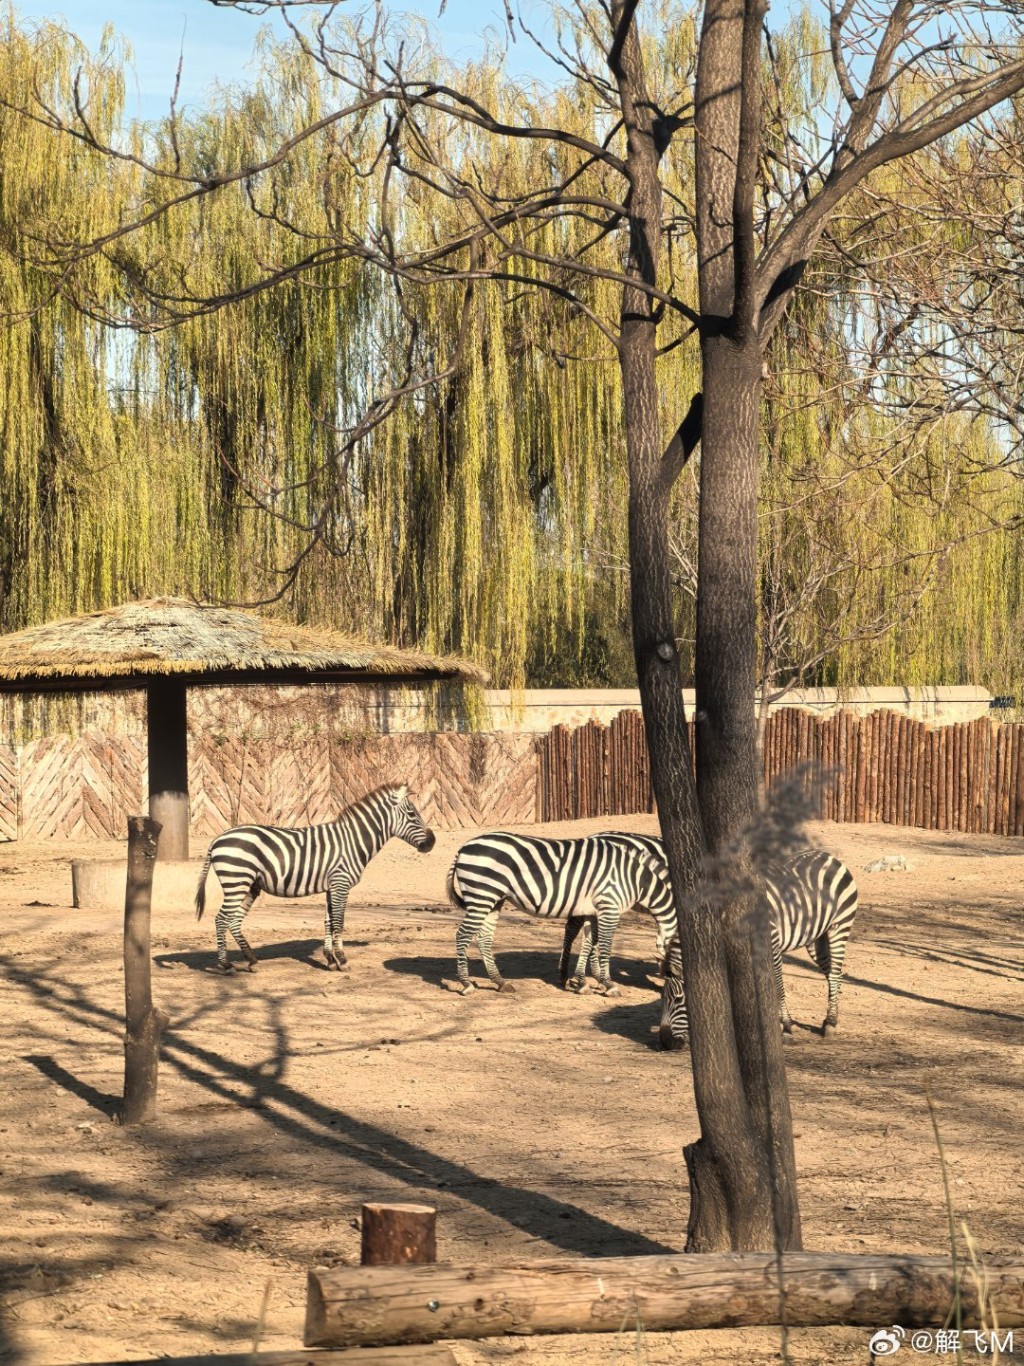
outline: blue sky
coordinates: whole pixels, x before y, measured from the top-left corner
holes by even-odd
[[[217,7],[204,0],[14,0],[16,12],[25,20],[60,19],[91,48],[97,47],[105,24],[110,24],[128,39],[134,52],[135,81],[127,92],[128,114],[152,119],[166,113],[180,53],[184,58],[180,104],[200,103],[211,84],[244,81],[257,30],[273,21]],[[435,20],[447,55],[469,59],[481,50],[480,32],[486,26],[499,26],[503,12],[502,0],[448,0],[443,18],[436,20],[440,0],[416,4],[395,5]],[[528,60],[527,45],[521,39],[510,54],[509,69],[515,72],[539,69]],[[284,30],[278,18],[275,27]]]

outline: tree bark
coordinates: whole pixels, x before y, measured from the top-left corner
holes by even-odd
[[[436,1209],[418,1204],[390,1204],[364,1203],[361,1213],[361,1265],[429,1264],[436,1261]]]
[[[128,823],[128,856],[124,932],[125,1015],[125,1072],[122,1123],[134,1125],[155,1120],[160,1038],[169,1018],[153,1005],[151,985],[150,917],[153,871],[161,826],[150,818],[130,817]]]
[[[748,1250],[800,1245],[790,1138],[784,1142],[788,1113],[776,1010],[773,1027],[779,1064],[775,1069],[760,1022],[772,1015],[774,991],[766,947],[768,933],[749,935],[750,905],[732,902],[729,916],[694,898],[706,845],[686,732],[668,565],[668,506],[671,482],[663,456],[655,363],[656,316],[648,293],[629,285],[623,289],[619,350],[629,471],[629,526],[634,647],[654,789],[677,905],[689,1003],[693,1081],[702,1137],[686,1157],[691,1177],[691,1214],[687,1251]],[[612,61],[626,130],[630,212],[628,274],[640,284],[655,285],[660,247],[661,197],[657,151],[637,31],[621,1],[611,9],[617,40]],[[737,646],[746,667],[728,697],[744,697],[745,711],[734,704],[725,715],[726,748],[702,752],[702,762],[721,765],[735,737],[736,757],[716,780],[722,801],[712,808],[719,827],[733,831],[757,809],[753,715],[754,617],[730,577],[736,555],[747,565],[747,525],[728,525],[737,508],[730,498],[719,510],[713,526],[726,542],[720,580],[713,577],[713,594],[730,593],[725,606],[746,633]],[[757,1026],[741,1057],[736,1032]],[[704,654],[722,647],[722,637],[704,635]],[[756,473],[753,482],[754,565],[756,569]],[[737,658],[733,644],[716,672]],[[757,352],[756,338],[743,350],[746,358]],[[720,385],[713,390],[717,405],[724,394]],[[705,406],[703,432],[711,420]],[[782,1084],[781,1100],[770,1092]],[[783,1198],[772,1201],[777,1186]]]
[[[766,903],[750,891],[750,854],[737,845],[760,805],[756,716],[757,534],[761,360],[753,282],[753,174],[760,129],[759,46],[764,7],[756,0],[707,0],[695,89],[697,238],[703,382],[696,657],[698,793],[706,840],[720,886],[722,930],[733,1053],[727,1087],[733,1114],[744,1123],[742,1167],[738,1172],[734,1136],[702,1125],[702,1138],[687,1157],[692,1186],[704,1186],[691,1201],[689,1250],[800,1248],[801,1240],[792,1129],[773,974],[770,969],[770,934]],[[701,1028],[702,1005],[688,988],[695,1041]],[[690,960],[685,937],[682,950],[689,978]]]

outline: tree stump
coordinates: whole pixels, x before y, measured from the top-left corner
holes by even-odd
[[[436,1262],[436,1209],[416,1204],[390,1204],[368,1203],[362,1206],[361,1233],[361,1263],[365,1266],[394,1265],[424,1265]]]

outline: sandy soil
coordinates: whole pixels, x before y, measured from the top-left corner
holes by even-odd
[[[171,1018],[161,1071],[159,1121],[131,1132],[111,1122],[122,1079],[120,917],[70,910],[70,857],[115,855],[116,845],[0,845],[0,903],[3,1036],[0,1040],[0,1244],[8,1275],[0,1355],[30,1366],[249,1348],[266,1286],[271,1287],[262,1347],[300,1346],[307,1267],[358,1261],[358,1211],[363,1200],[426,1200],[439,1208],[439,1256],[456,1262],[680,1250],[688,1212],[681,1146],[697,1135],[688,1057],[658,1051],[651,926],[631,917],[616,939],[617,998],[566,995],[553,983],[562,928],[506,913],[497,936],[498,959],[518,994],[452,992],[454,913],[444,906],[444,875],[462,834],[442,835],[429,857],[390,845],[353,894],[348,921],[350,972],[330,975],[315,963],[323,921],[318,903],[261,900],[246,921],[261,970],[224,979],[211,973],[213,926],[154,908],[155,994]],[[1019,1251],[1023,1237],[1021,914],[1024,844],[1016,840],[868,827],[815,826],[810,834],[848,861],[860,883],[862,908],[849,954],[839,1033],[825,1042],[808,1027],[822,1019],[826,988],[803,954],[787,962],[786,986],[799,1027],[787,1053],[796,1129],[805,1238],[808,1248],[941,1253],[947,1246],[940,1168],[924,1095],[934,1095],[957,1209],[983,1252]],[[620,1336],[500,1340],[454,1348],[460,1363],[758,1363],[778,1360],[779,1334],[767,1330],[645,1336],[627,1324]],[[795,1331],[790,1350],[796,1362],[868,1362],[867,1331]],[[913,866],[908,873],[866,873],[871,859],[902,852]],[[605,820],[561,828],[580,832],[608,826]],[[620,823],[651,830],[650,817]]]

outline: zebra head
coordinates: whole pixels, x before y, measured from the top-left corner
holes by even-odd
[[[684,1048],[688,1041],[688,1019],[679,939],[676,933],[671,939],[662,967],[665,978],[662,990],[662,1006],[659,1039],[661,1047],[666,1050],[676,1050]]]
[[[391,835],[400,838],[422,853],[428,853],[435,845],[435,835],[426,825],[411,799],[407,785],[403,784],[388,790],[389,804],[391,808],[391,820],[390,831]]]

